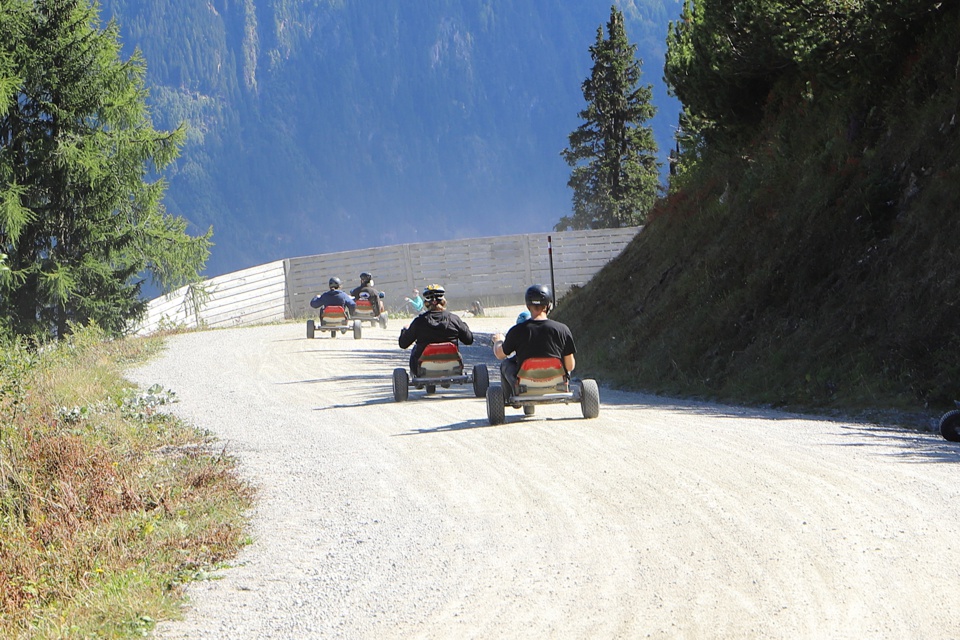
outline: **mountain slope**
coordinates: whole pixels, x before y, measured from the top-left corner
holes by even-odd
[[[569,169],[559,156],[584,104],[579,86],[589,73],[589,48],[609,16],[610,2],[595,0],[575,3],[430,0],[368,4],[355,1],[233,0],[193,3],[182,0],[106,0],[103,13],[119,20],[126,47],[144,50],[157,123],[170,128],[185,119],[191,126],[191,141],[170,177],[167,207],[201,229],[214,224],[216,246],[207,272],[211,275],[284,257],[405,242],[549,230],[570,209]],[[679,0],[617,3],[628,17],[627,32],[644,64],[644,84],[654,84],[660,113],[653,124],[663,151],[670,147],[678,106],[665,95],[661,78],[667,23],[679,13]]]
[[[618,384],[664,392],[709,396],[736,401],[800,407],[862,407],[941,411],[960,395],[960,277],[960,81],[958,77],[960,8],[937,4],[912,23],[896,15],[868,32],[890,34],[905,53],[877,72],[834,87],[807,83],[803,100],[791,96],[797,85],[776,87],[767,100],[763,121],[750,143],[729,152],[708,152],[699,169],[658,206],[640,237],[584,289],[562,301],[557,316],[575,329],[583,368]],[[864,90],[875,98],[863,106]],[[869,54],[869,43],[856,43]],[[604,292],[619,292],[612,301]]]

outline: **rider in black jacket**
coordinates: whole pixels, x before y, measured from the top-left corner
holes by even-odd
[[[428,344],[449,342],[469,345],[473,343],[474,337],[468,326],[459,316],[446,310],[445,290],[439,284],[428,285],[422,294],[425,302],[425,310],[411,322],[409,326],[402,329],[398,341],[400,347],[405,349],[416,342],[410,357],[410,370],[413,377],[417,377],[417,365],[421,354]]]

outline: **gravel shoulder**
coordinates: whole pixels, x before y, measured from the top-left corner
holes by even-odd
[[[306,339],[304,322],[193,333],[171,337],[163,354],[128,374],[143,387],[158,382],[180,396],[173,412],[218,436],[260,493],[250,526],[254,541],[218,579],[193,584],[184,620],[160,624],[157,638],[638,638],[960,638],[960,448],[932,434],[685,401],[601,389],[601,417],[583,421],[577,405],[540,407],[532,419],[508,408],[506,425],[488,427],[484,402],[463,386],[428,397],[415,390],[405,404],[392,401],[391,370],[406,365],[409,354],[396,346],[399,320],[385,330],[365,327],[361,341],[348,336]],[[466,319],[475,332],[486,335],[511,326],[514,315]],[[487,362],[495,381],[497,370],[487,342],[463,349],[468,364]]]

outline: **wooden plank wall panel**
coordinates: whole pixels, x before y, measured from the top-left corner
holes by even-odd
[[[286,296],[286,286],[283,260],[215,277],[204,282],[203,287],[211,295],[200,312],[199,323],[208,327],[222,327],[278,321],[284,319],[284,308]],[[187,312],[185,297],[188,287],[184,287],[164,296],[159,297],[150,302],[144,320],[134,331],[138,334],[146,334],[157,330],[164,325],[194,327],[198,326],[198,318]]]
[[[287,283],[288,291],[288,317],[305,317],[314,313],[308,302],[316,295],[328,289],[329,277],[340,277],[343,290],[349,291],[359,285],[359,274],[365,271],[373,274],[375,287],[399,295],[399,302],[413,285],[407,288],[406,265],[404,245],[393,246],[294,258],[289,260]]]
[[[551,240],[556,286],[561,296],[573,285],[583,286],[608,262],[619,254],[639,231],[639,227],[632,228],[544,233],[407,244],[292,258],[213,278],[204,285],[212,295],[200,315],[205,326],[220,327],[308,317],[315,313],[308,303],[313,296],[324,291],[331,276],[340,277],[347,292],[359,284],[359,274],[364,271],[372,272],[376,287],[384,292],[388,310],[402,308],[404,300],[415,286],[421,290],[430,283],[438,283],[446,288],[452,309],[467,309],[472,300],[479,300],[486,306],[497,304],[522,304],[525,287],[535,282],[550,283],[548,235]],[[197,322],[184,311],[185,288],[150,302],[147,318],[137,331],[141,334],[156,330],[161,322],[194,326]]]

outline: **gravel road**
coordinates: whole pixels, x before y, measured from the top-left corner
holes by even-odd
[[[391,370],[406,365],[408,353],[397,348],[398,320],[387,329],[364,328],[363,338],[306,338],[304,322],[172,336],[163,355],[128,374],[142,386],[159,383],[177,392],[176,414],[217,434],[261,493],[250,531],[255,540],[218,579],[194,584],[185,620],[160,624],[155,636],[169,639],[364,638],[960,638],[960,448],[932,434],[603,390],[600,418],[584,421],[577,405],[540,407],[531,419],[508,407],[506,425],[488,427],[484,403],[463,386],[428,397],[415,390],[405,404],[392,401]],[[507,329],[514,317],[466,319],[477,334]],[[486,361],[497,380],[488,341],[463,350],[468,364]]]

